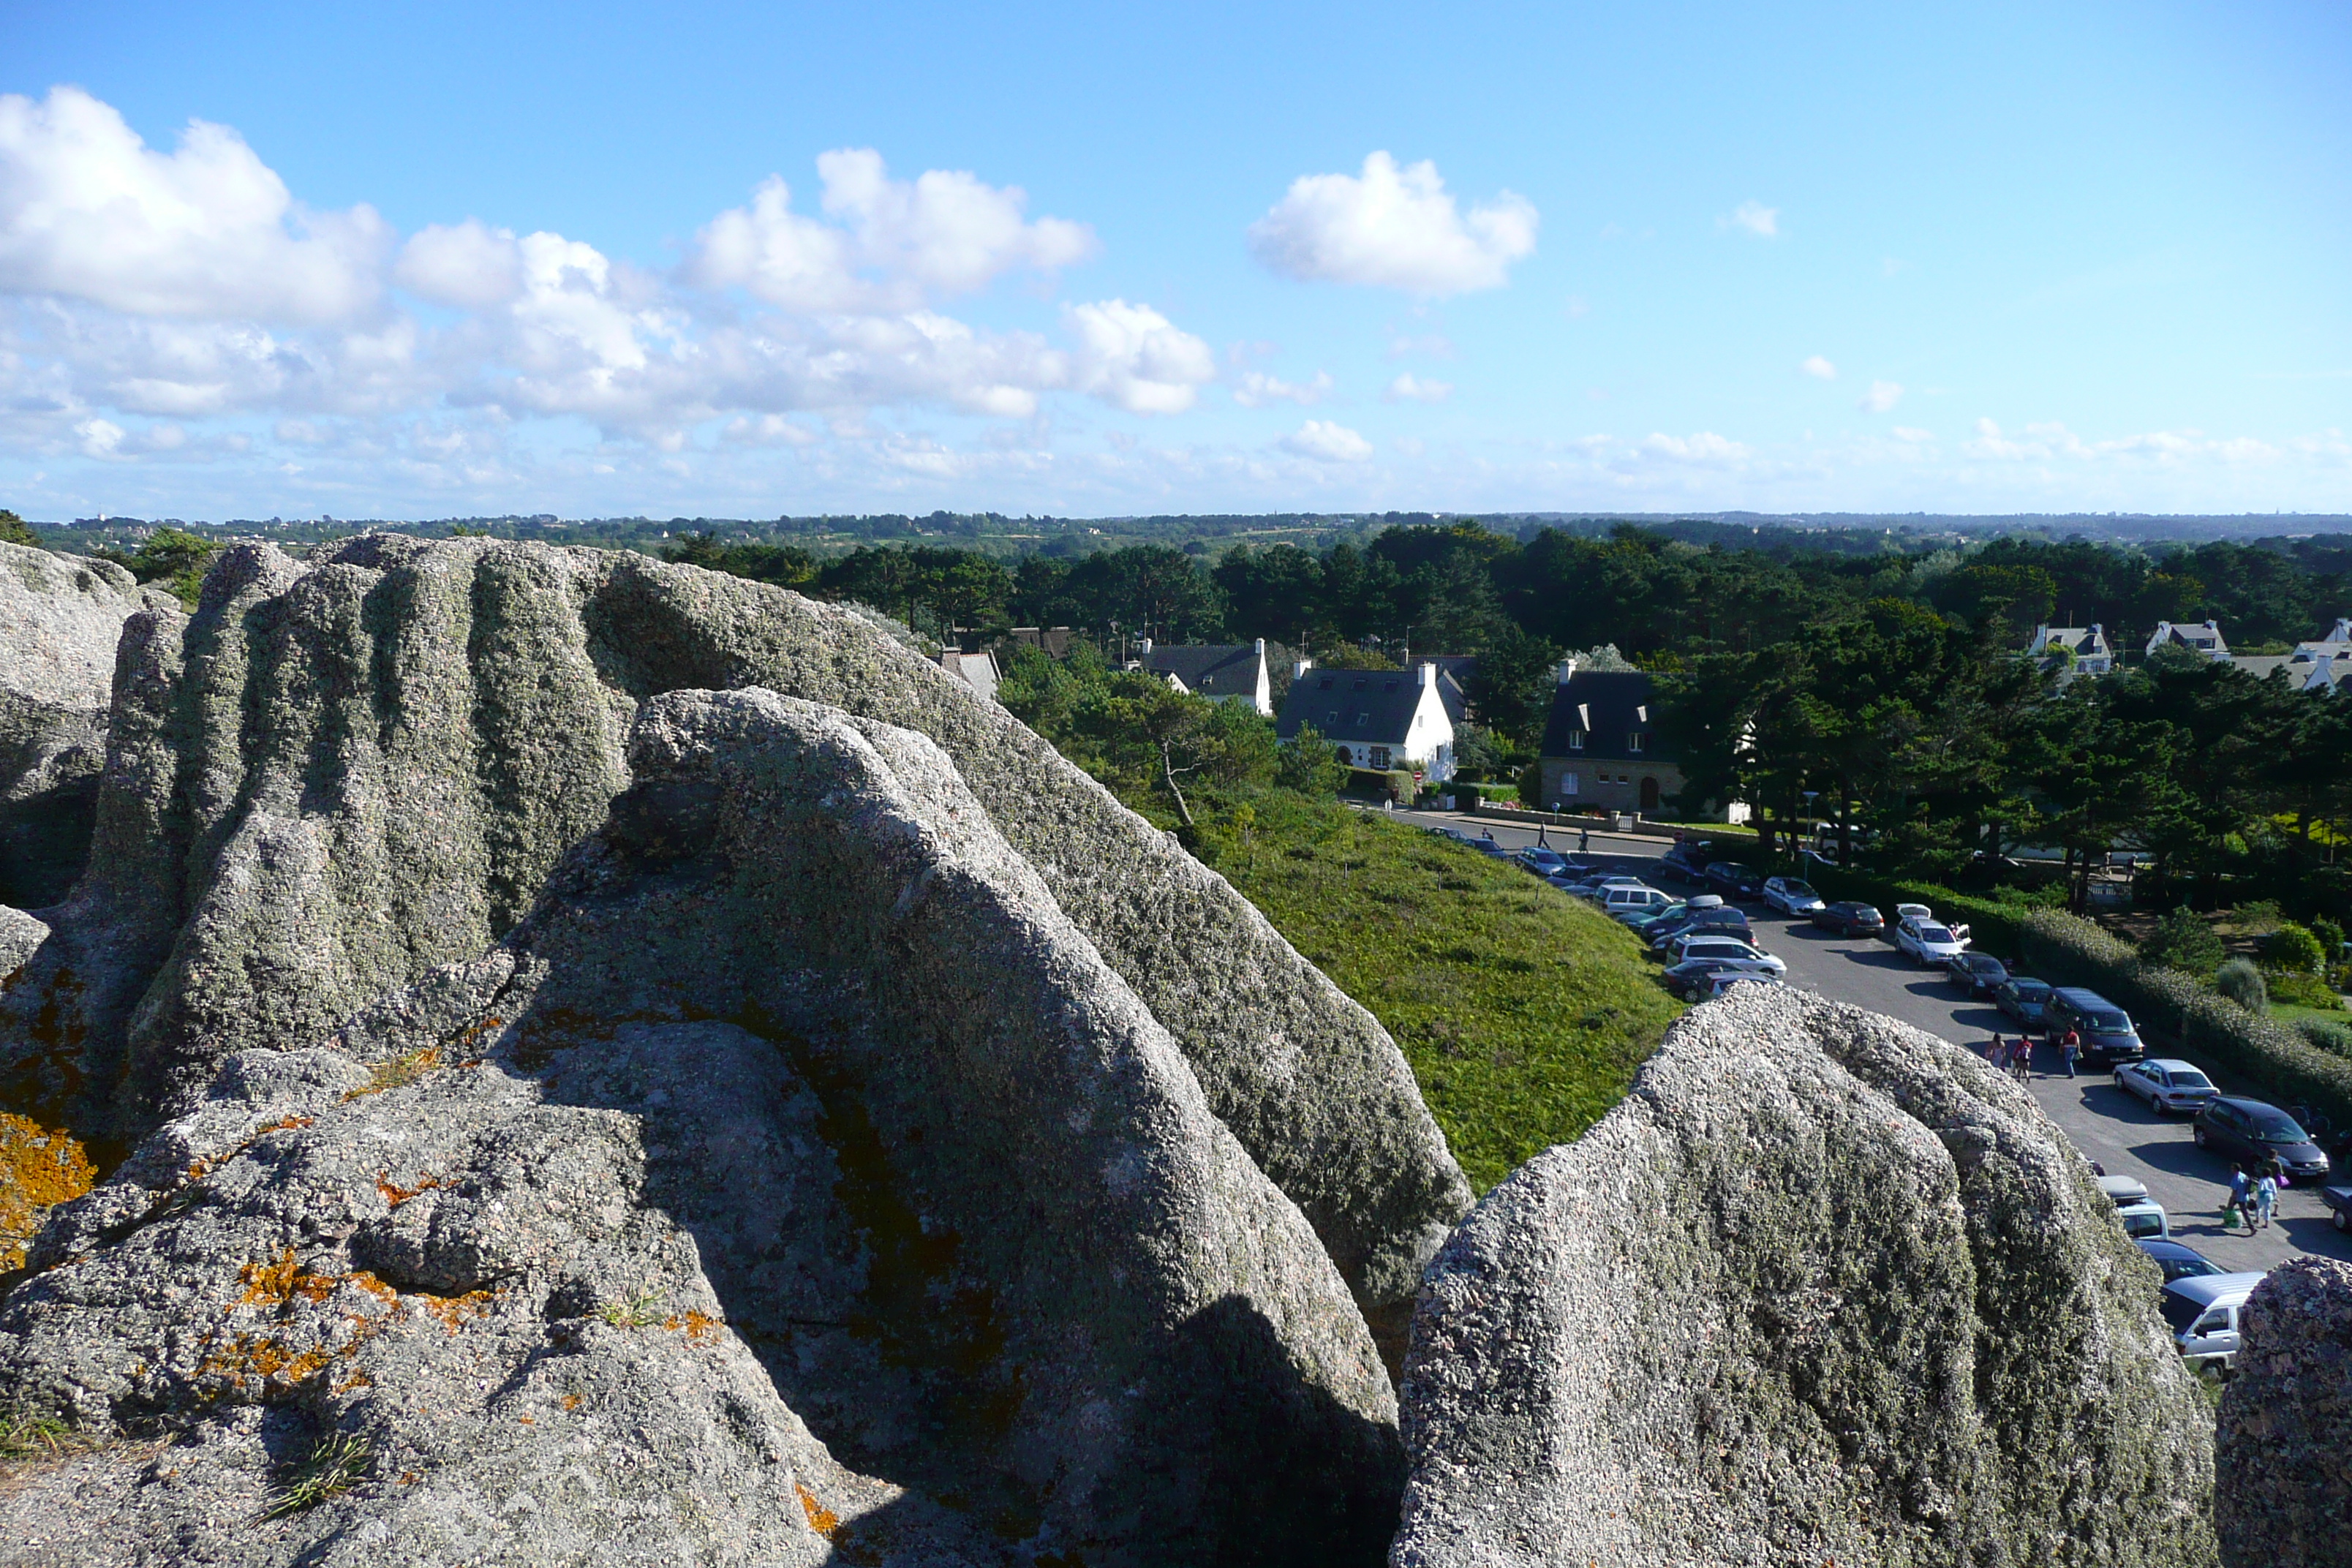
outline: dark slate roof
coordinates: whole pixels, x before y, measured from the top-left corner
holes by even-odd
[[[1578,671],[1556,689],[1539,753],[1546,758],[1582,757],[1599,760],[1655,763],[1671,762],[1656,734],[1652,678],[1646,671]],[[1570,731],[1580,728],[1588,731],[1583,750],[1571,752],[1567,742]],[[1645,748],[1638,756],[1627,750],[1627,738],[1636,731],[1644,734]],[[1640,716],[1646,707],[1649,719]]]
[[[1329,741],[1402,746],[1409,736],[1412,718],[1419,700],[1418,676],[1412,671],[1313,668],[1293,682],[1277,721],[1277,735],[1284,739],[1294,738],[1303,725],[1310,725]]]
[[[1255,698],[1258,665],[1255,642],[1238,645],[1180,645],[1156,647],[1139,658],[1139,666],[1152,674],[1175,676],[1188,690],[1206,696]],[[1268,643],[1266,657],[1270,665],[1276,656],[1275,645]]]
[[[1466,694],[1462,684],[1441,665],[1437,681],[1440,699],[1450,722],[1459,727],[1466,721],[1468,710]],[[1475,664],[1474,658],[1465,662]]]

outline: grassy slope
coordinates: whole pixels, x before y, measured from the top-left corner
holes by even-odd
[[[1370,813],[1304,805],[1265,809],[1244,840],[1229,819],[1209,825],[1201,853],[1259,907],[1291,942],[1384,1024],[1403,1050],[1459,1162],[1482,1194],[1535,1152],[1577,1136],[1622,1097],[1635,1069],[1681,1008],[1656,985],[1634,940],[1613,921],[1508,866]]]

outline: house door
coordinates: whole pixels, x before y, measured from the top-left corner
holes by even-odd
[[[1660,784],[1655,776],[1643,776],[1640,782],[1640,811],[1645,815],[1654,814],[1658,808],[1660,802]]]

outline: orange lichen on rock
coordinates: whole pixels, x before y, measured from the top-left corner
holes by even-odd
[[[26,1245],[48,1207],[89,1193],[96,1179],[96,1171],[84,1145],[67,1133],[21,1115],[0,1113],[0,1273],[23,1266]]]
[[[443,1054],[439,1047],[427,1047],[390,1061],[376,1064],[372,1068],[369,1084],[347,1092],[343,1097],[346,1101],[416,1083],[442,1063]]]
[[[488,1290],[475,1290],[457,1297],[445,1297],[421,1293],[405,1299],[419,1301],[425,1310],[443,1323],[451,1334],[455,1334],[465,1322],[488,1313],[495,1303],[495,1294]]]
[[[376,1189],[391,1207],[396,1208],[425,1191],[441,1187],[444,1184],[440,1178],[432,1176],[421,1177],[414,1187],[404,1188],[388,1180],[388,1173],[380,1173],[374,1182]]]
[[[837,1515],[824,1507],[805,1485],[795,1480],[795,1490],[811,1528],[821,1537],[831,1540],[838,1530],[841,1522]]]
[[[664,1320],[663,1326],[667,1331],[683,1333],[691,1340],[700,1342],[714,1333],[720,1327],[719,1321],[697,1310],[690,1310],[684,1313],[670,1315]]]
[[[274,1262],[249,1261],[239,1268],[239,1280],[247,1289],[236,1306],[260,1305],[273,1306],[282,1304],[292,1295],[300,1274],[294,1249],[289,1246]]]

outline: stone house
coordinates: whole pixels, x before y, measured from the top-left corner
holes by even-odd
[[[1539,753],[1544,797],[1540,805],[1570,811],[1597,806],[1609,811],[1654,815],[1667,799],[1679,794],[1685,783],[1675,758],[1662,747],[1654,727],[1652,678],[1647,672],[1586,670],[1572,658],[1561,663]]]

